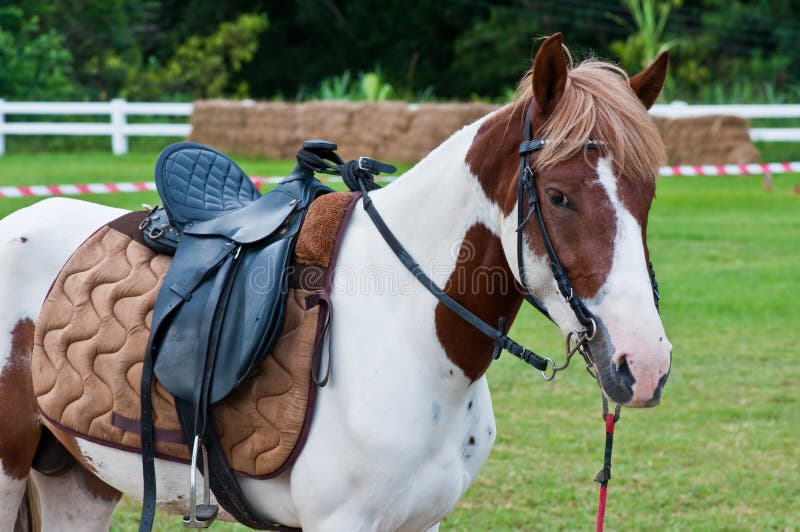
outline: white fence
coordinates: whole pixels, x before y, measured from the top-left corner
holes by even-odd
[[[187,137],[191,131],[191,123],[128,123],[127,117],[135,115],[190,117],[193,107],[191,103],[132,103],[119,98],[106,102],[6,102],[0,98],[0,156],[5,152],[5,135],[58,135],[111,136],[113,154],[121,155],[128,152],[128,136],[164,136]],[[739,116],[745,118],[800,118],[800,104],[774,105],[691,105],[681,102],[653,106],[651,113],[656,116],[675,118],[718,114]],[[7,115],[109,115],[109,121],[95,122],[28,122],[6,121]],[[750,128],[750,138],[755,141],[800,142],[800,128],[760,128]]]
[[[111,136],[112,152],[118,155],[128,153],[128,136],[164,136],[187,137],[191,131],[191,125],[187,123],[128,123],[127,117],[135,115],[160,116],[190,116],[192,111],[192,103],[134,103],[119,99],[114,99],[108,102],[6,102],[0,98],[0,156],[5,152],[5,135],[56,135]],[[106,115],[110,117],[110,121],[96,122],[43,122],[39,121],[25,122],[6,121],[7,115]]]
[[[800,118],[800,104],[770,104],[738,105],[690,105],[683,102],[674,102],[670,104],[654,105],[650,112],[655,116],[670,118],[679,118],[709,115],[732,115],[744,118],[765,118],[769,119],[786,118]],[[750,128],[750,138],[754,141],[791,142],[800,142],[800,128]]]

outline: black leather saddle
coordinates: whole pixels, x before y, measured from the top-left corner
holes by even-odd
[[[163,151],[157,160],[155,182],[164,207],[149,216],[156,226],[144,228],[148,238],[170,248],[176,240],[174,257],[155,305],[151,329],[155,362],[154,371],[162,385],[175,396],[185,400],[193,400],[203,378],[207,380],[209,402],[214,403],[227,395],[266,355],[280,331],[284,313],[287,276],[295,240],[303,221],[306,210],[313,200],[332,190],[315,178],[312,171],[300,166],[269,193],[262,196],[248,176],[224,154],[203,145],[185,142],[172,145]]]
[[[309,205],[320,195],[333,191],[314,177],[315,168],[299,158],[292,173],[263,197],[250,179],[229,157],[207,146],[185,141],[165,148],[156,162],[155,183],[164,206],[150,212],[141,226],[146,242],[157,252],[175,254],[156,301],[152,317],[150,339],[142,375],[142,451],[145,476],[145,502],[142,521],[151,510],[155,495],[152,473],[152,444],[151,377],[154,372],[165,389],[176,397],[176,404],[186,440],[192,451],[194,466],[200,448],[205,462],[205,439],[214,439],[213,424],[207,422],[208,406],[222,399],[266,357],[282,329],[293,248]],[[190,515],[184,518],[186,526],[208,526],[217,512],[208,504],[208,483],[205,488],[206,504],[195,505],[195,487],[192,481]],[[300,152],[340,163],[335,145],[325,141],[307,141]],[[225,466],[221,451],[211,449],[219,469]]]

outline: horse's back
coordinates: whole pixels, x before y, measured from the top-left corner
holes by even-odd
[[[100,226],[125,212],[124,210],[66,198],[51,198],[14,212],[0,220],[0,295],[0,325],[3,331],[11,331],[19,320],[26,319],[35,320],[50,285],[60,269],[74,250]],[[0,342],[0,357],[9,352],[6,345],[11,339],[4,335]]]

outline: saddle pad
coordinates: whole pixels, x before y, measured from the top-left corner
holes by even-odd
[[[46,422],[83,438],[117,448],[139,453],[140,385],[142,366],[155,300],[172,258],[158,254],[143,244],[138,226],[146,213],[132,212],[100,229],[75,251],[56,279],[44,303],[36,325],[32,366],[35,396]],[[310,424],[316,390],[311,375],[314,352],[326,318],[317,302],[329,285],[328,269],[335,261],[338,245],[358,196],[348,193],[330,193],[316,200],[310,208],[294,254],[301,274],[291,276],[284,327],[269,356],[231,394],[211,407],[215,428],[232,470],[253,478],[267,478],[278,475],[290,465],[301,449]],[[190,456],[182,435],[172,396],[157,381],[154,386],[153,405],[157,457],[188,463]]]

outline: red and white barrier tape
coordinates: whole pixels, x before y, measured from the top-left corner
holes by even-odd
[[[35,197],[41,197],[67,195],[102,194],[125,192],[156,191],[154,182],[122,182],[120,183],[99,183],[83,184],[12,186],[0,186],[0,198]],[[742,165],[690,165],[661,167],[660,176],[689,176],[760,175],[766,173],[776,174],[783,173],[800,173],[800,162],[784,162],[780,163],[761,163]],[[265,177],[256,176],[252,178],[258,185],[265,184],[276,184],[282,180],[283,176]],[[322,182],[333,183],[341,182],[341,178],[335,177],[321,177]],[[378,178],[376,181],[385,183],[393,181],[393,177]]]
[[[19,186],[0,186],[0,197],[10,198],[21,197],[41,197],[65,195],[104,194],[122,192],[129,192],[152,191],[156,190],[155,183],[151,182],[145,182],[141,183],[97,183],[70,185],[41,185]]]
[[[693,165],[671,166],[660,167],[660,176],[709,176],[732,175],[760,175],[768,172],[773,174],[784,173],[800,173],[800,162],[781,162],[777,163],[757,163],[742,165]]]

